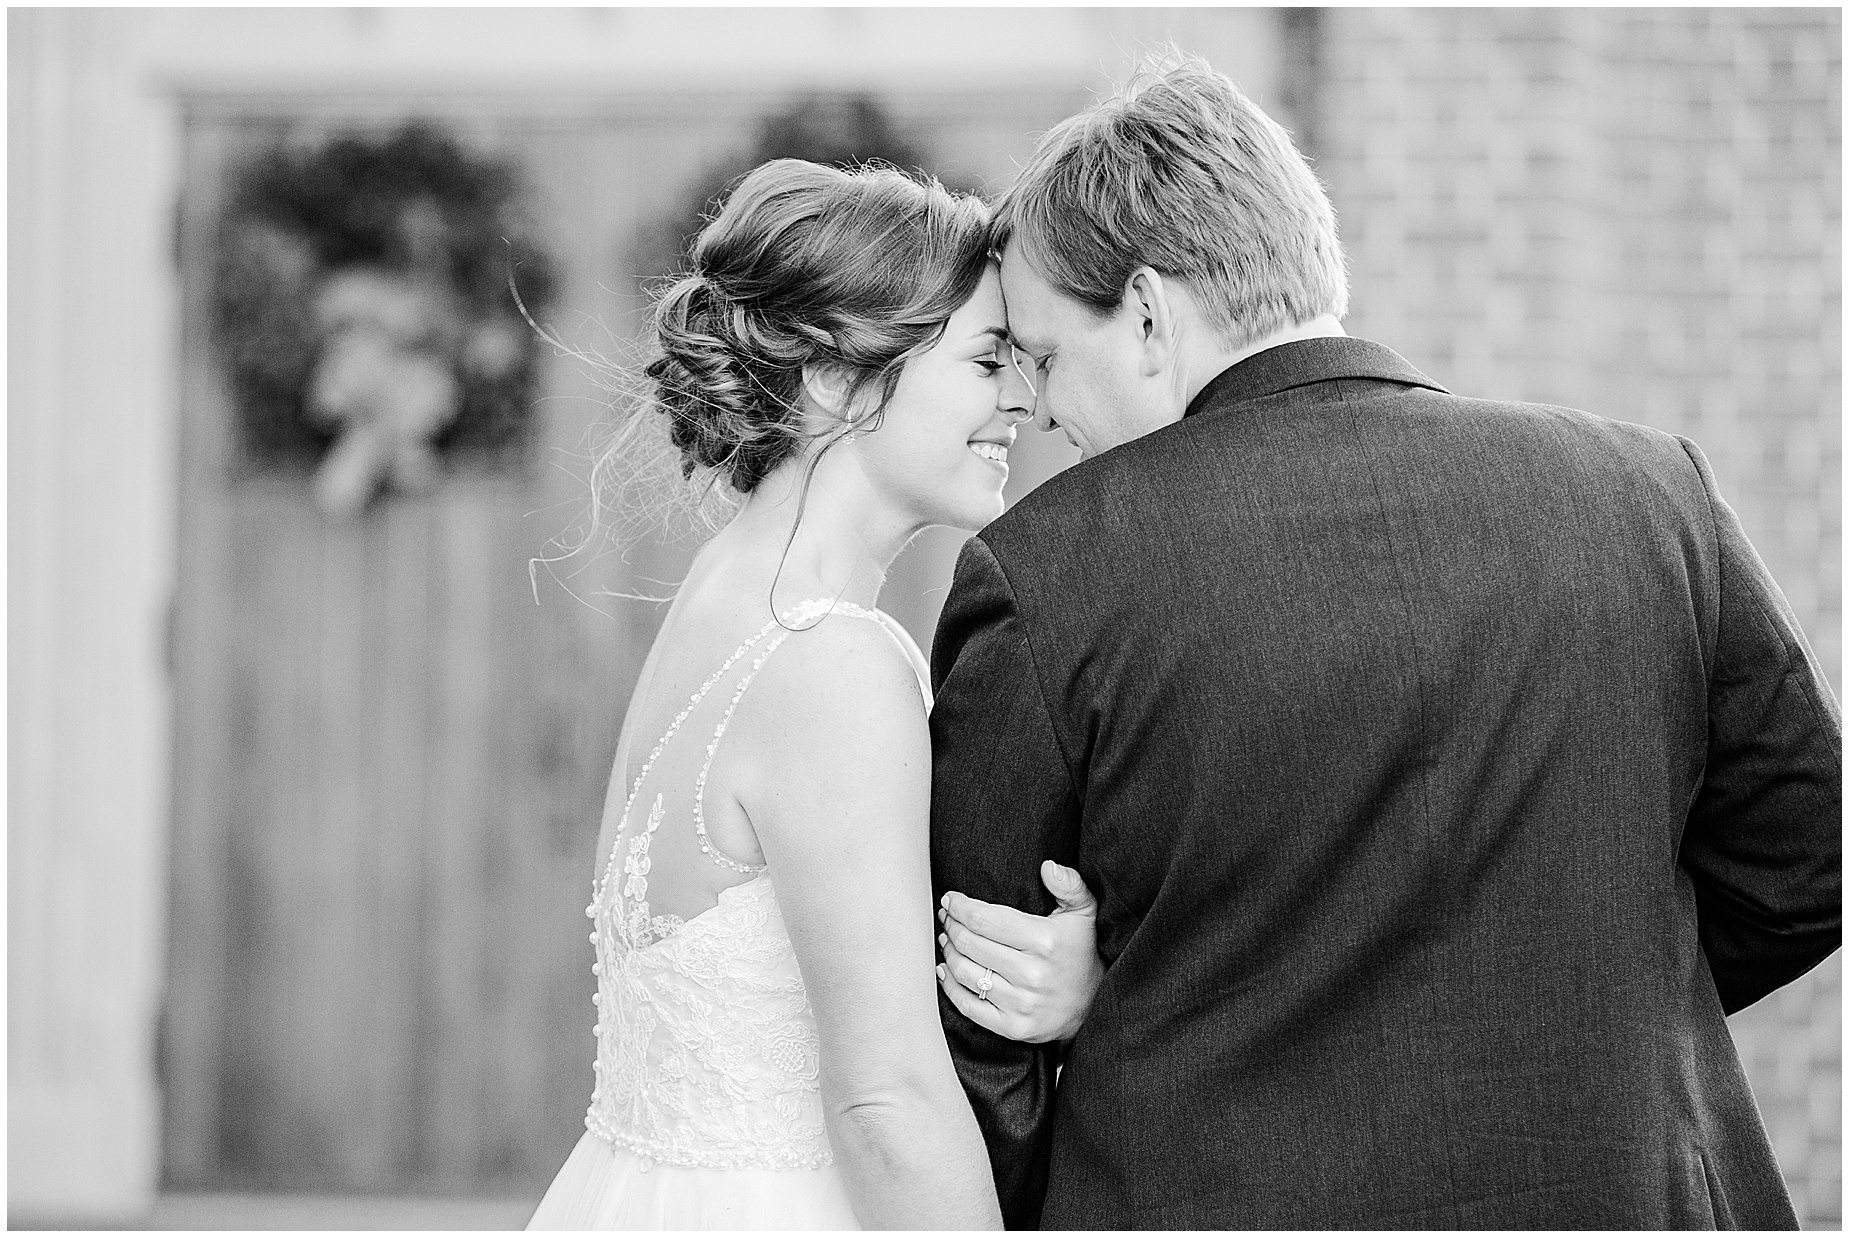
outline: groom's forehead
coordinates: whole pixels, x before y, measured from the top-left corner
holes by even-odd
[[[1057,330],[1061,321],[1073,310],[1083,310],[1083,304],[1064,293],[1050,281],[1038,266],[1021,255],[1016,246],[1011,245],[1004,257],[1002,268],[1003,293],[1011,330],[1017,343],[1024,347],[1049,344],[1043,333]]]
[[[1018,347],[1031,350],[1040,342],[1034,329],[1039,323],[1041,311],[1032,303],[1038,299],[1018,285],[1013,289],[1015,295],[1010,298],[1004,272],[1004,308],[1007,318],[1007,337],[1011,343]]]

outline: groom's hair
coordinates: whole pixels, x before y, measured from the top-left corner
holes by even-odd
[[[1132,271],[1146,265],[1193,288],[1208,315],[1234,348],[1326,313],[1341,317],[1347,309],[1347,278],[1332,207],[1323,188],[1285,131],[1205,61],[1170,47],[1142,61],[1119,91],[1047,132],[1017,180],[997,204],[990,241],[998,254],[1012,241],[1054,287],[1103,314],[1118,308]]]

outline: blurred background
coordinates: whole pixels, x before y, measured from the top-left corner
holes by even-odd
[[[581,916],[599,807],[622,711],[663,607],[606,596],[671,587],[692,545],[663,536],[593,561],[550,559],[585,512],[583,447],[605,404],[592,366],[543,345],[512,313],[509,276],[538,320],[583,351],[628,356],[643,322],[639,282],[667,270],[714,192],[766,156],[885,157],[985,193],[1003,188],[1039,133],[1107,87],[1139,49],[1167,37],[1209,58],[1290,129],[1332,191],[1353,273],[1351,333],[1380,340],[1459,393],[1562,403],[1692,436],[1792,604],[1833,684],[1840,683],[1840,11],[1833,9],[13,9],[9,10],[8,1205],[12,1227],[515,1227],[575,1141],[591,1084],[591,960]],[[1840,956],[1730,1022],[1800,1214],[1809,1227],[1840,1227]],[[882,601],[927,646],[961,537],[937,530],[903,555]],[[1064,441],[1026,434],[1015,452],[1012,499],[1072,461]]]

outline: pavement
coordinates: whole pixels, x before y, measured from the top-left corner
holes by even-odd
[[[537,1198],[492,1198],[266,1194],[252,1193],[201,1193],[161,1195],[148,1215],[136,1221],[88,1221],[78,1217],[47,1221],[9,1214],[8,1230],[142,1230],[165,1231],[261,1230],[315,1231],[366,1230],[521,1230],[537,1203]]]

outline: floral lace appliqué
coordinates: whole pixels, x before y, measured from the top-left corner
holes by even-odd
[[[651,917],[647,897],[647,875],[652,867],[649,853],[652,837],[659,827],[663,813],[663,796],[657,794],[645,830],[637,832],[631,842],[622,867],[627,879],[621,892],[629,910],[619,920],[625,930],[629,947],[636,949],[644,948],[679,931],[686,922],[680,917],[671,915]]]
[[[653,1163],[706,1168],[816,1168],[831,1162],[819,1091],[819,1041],[812,1012],[767,872],[721,892],[719,904],[662,936],[650,920],[647,940],[635,929],[638,908],[622,909],[608,896],[591,903],[598,973],[596,1082],[586,1120],[587,1130]]]
[[[646,825],[623,847],[614,848],[602,881],[594,882],[587,914],[594,922],[597,1057],[587,1130],[653,1164],[711,1168],[818,1168],[832,1161],[821,1109],[818,1031],[768,871],[731,860],[712,849],[698,814],[694,823],[706,854],[723,867],[754,876],[721,892],[716,905],[691,919],[652,916],[647,902],[651,839],[662,823],[664,798],[657,793]],[[872,611],[826,601],[802,604],[768,626],[738,649],[681,710],[638,774],[623,812],[623,823],[655,761],[697,704],[752,648],[765,644],[724,711],[728,719],[750,679],[790,633],[833,612],[879,621]],[[726,725],[722,717],[705,754],[708,766]],[[613,880],[619,857],[623,881]],[[704,788],[704,766],[694,800]]]

